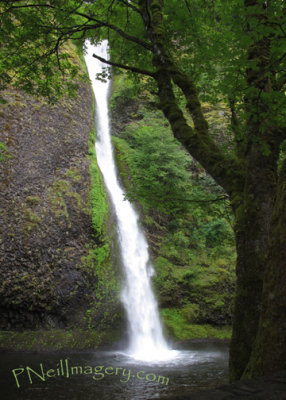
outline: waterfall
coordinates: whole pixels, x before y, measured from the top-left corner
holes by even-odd
[[[92,56],[96,54],[106,59],[108,58],[108,41],[104,41],[96,47],[86,41],[86,50],[85,60],[93,88],[96,102],[97,126],[96,124],[97,138],[95,148],[99,167],[101,171],[117,217],[117,230],[125,277],[121,298],[126,311],[128,322],[130,343],[127,352],[134,357],[143,360],[163,360],[170,357],[170,352],[163,336],[157,304],[151,286],[150,277],[153,271],[149,261],[148,245],[138,223],[138,216],[130,202],[124,199],[124,191],[117,178],[116,169],[112,148],[108,110],[108,103],[109,81],[103,82],[96,79],[96,74],[101,72],[105,65]]]

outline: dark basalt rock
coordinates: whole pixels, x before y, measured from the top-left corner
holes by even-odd
[[[9,153],[7,158],[0,162],[0,227],[0,329],[9,330],[48,328],[62,328],[83,325],[86,321],[86,310],[95,299],[94,287],[96,280],[93,270],[88,270],[82,266],[82,257],[88,255],[88,249],[102,242],[102,238],[96,237],[91,225],[90,183],[88,151],[88,141],[93,124],[91,88],[87,85],[81,85],[77,97],[72,99],[64,99],[54,106],[12,89],[1,94],[7,103],[0,105],[0,141],[6,145]]]

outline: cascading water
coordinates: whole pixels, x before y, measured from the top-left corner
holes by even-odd
[[[138,216],[130,202],[124,199],[124,192],[118,181],[112,147],[108,113],[108,100],[109,82],[96,81],[96,74],[101,73],[105,65],[93,57],[94,53],[106,59],[108,58],[108,41],[104,41],[97,47],[86,41],[86,52],[85,59],[89,75],[92,82],[96,102],[97,124],[97,133],[96,148],[97,160],[117,216],[117,226],[121,255],[125,271],[126,278],[122,294],[122,301],[126,310],[129,325],[130,343],[127,352],[134,357],[143,360],[160,360],[169,359],[173,352],[169,350],[162,333],[157,304],[151,288],[150,279],[152,268],[148,262],[149,258],[147,242],[138,224]]]
[[[203,389],[219,384],[227,384],[227,344],[195,343],[187,350],[169,350],[164,340],[158,316],[157,306],[151,290],[148,269],[148,253],[146,241],[138,226],[138,218],[132,207],[127,201],[123,201],[123,192],[117,181],[109,131],[108,108],[108,84],[95,80],[96,73],[101,72],[102,65],[92,57],[93,52],[106,58],[107,42],[96,48],[87,44],[86,62],[96,95],[98,124],[96,149],[98,161],[118,218],[118,231],[123,261],[126,271],[126,282],[122,295],[129,319],[131,343],[127,352],[109,351],[93,351],[89,354],[78,352],[67,359],[63,366],[67,373],[43,383],[41,375],[34,372],[49,368],[53,364],[55,369],[62,363],[58,354],[50,352],[39,367],[39,356],[30,352],[9,354],[1,354],[0,371],[1,398],[23,400],[28,398],[52,400],[59,398],[74,400],[81,398],[84,392],[84,400],[102,399],[133,400],[147,400],[163,398],[195,398],[194,390]],[[18,362],[20,366],[30,365],[34,373],[29,383],[23,368],[12,369]],[[73,379],[67,379],[71,364],[77,370]],[[21,385],[21,390],[11,383],[11,368],[17,384]],[[79,372],[84,367],[85,373]]]

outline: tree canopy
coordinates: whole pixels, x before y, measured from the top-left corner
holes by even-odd
[[[232,379],[239,378],[245,374],[252,376],[285,368],[286,344],[277,326],[285,323],[282,315],[275,320],[276,330],[269,323],[269,310],[275,308],[271,302],[274,297],[277,304],[282,304],[281,291],[277,289],[277,282],[286,281],[282,271],[286,268],[282,260],[273,259],[271,248],[283,208],[276,203],[283,195],[285,162],[279,151],[286,137],[286,94],[286,9],[284,0],[234,0],[226,1],[183,0],[99,0],[91,1],[67,0],[11,0],[0,3],[1,25],[0,42],[1,88],[10,83],[31,93],[48,96],[52,102],[66,90],[73,92],[81,69],[74,64],[65,43],[70,39],[83,46],[86,38],[95,43],[103,39],[109,39],[111,59],[103,61],[115,70],[124,69],[143,85],[147,85],[157,94],[159,106],[169,122],[174,135],[191,155],[197,160],[229,195],[236,223],[235,228],[237,255],[237,286],[230,357],[230,371]],[[219,101],[224,102],[229,109],[228,138],[229,144],[227,148],[213,135],[202,108],[202,102],[207,100],[215,104]],[[277,350],[278,343],[285,349],[276,360],[275,365],[264,361],[262,355],[267,354],[269,359]],[[271,345],[264,340],[268,336],[272,337]],[[274,274],[278,279],[264,280]]]

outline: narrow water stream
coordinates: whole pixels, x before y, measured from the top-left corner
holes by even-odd
[[[130,202],[124,199],[124,191],[118,180],[112,146],[108,110],[109,81],[105,82],[96,79],[97,73],[101,73],[105,65],[93,57],[94,53],[108,60],[108,41],[104,41],[96,47],[88,42],[85,43],[87,48],[85,59],[90,79],[92,83],[96,104],[96,113],[97,117],[96,130],[97,134],[96,147],[97,162],[102,173],[104,181],[114,207],[117,220],[117,230],[122,260],[125,272],[125,281],[121,298],[127,314],[129,329],[129,347],[126,351],[132,356],[142,360],[159,360],[171,358],[176,355],[168,347],[163,335],[159,317],[158,307],[151,288],[150,277],[152,270],[149,260],[148,245],[143,233],[139,227],[137,214]]]

